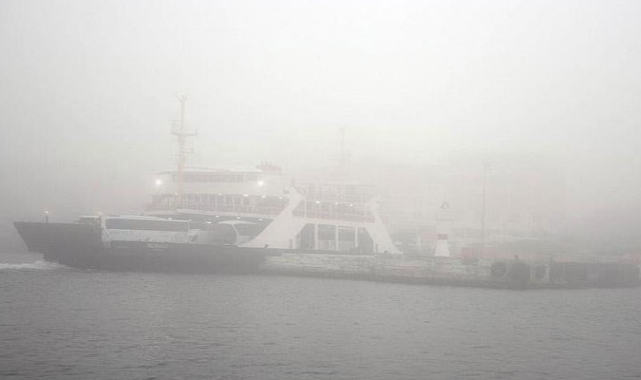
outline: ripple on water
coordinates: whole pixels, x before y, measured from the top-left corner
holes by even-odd
[[[65,266],[60,264],[40,260],[35,262],[27,263],[0,263],[0,270],[28,270],[32,271],[43,270],[55,270],[65,268],[69,268]]]
[[[12,275],[0,275],[0,359],[0,375],[8,378],[95,379],[133,378],[140,379],[249,379],[282,380],[308,378],[385,380],[390,379],[447,378],[487,379],[638,378],[641,341],[641,293],[637,290],[589,290],[578,292],[509,292],[406,286],[332,280],[242,276],[197,276],[52,270],[63,267],[44,262],[0,264],[0,270]]]

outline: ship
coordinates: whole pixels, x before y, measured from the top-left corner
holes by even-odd
[[[374,186],[348,181],[343,174],[338,180],[298,181],[273,163],[263,162],[252,168],[200,168],[186,166],[186,139],[194,134],[184,129],[184,99],[181,99],[181,118],[174,132],[178,142],[178,164],[175,169],[156,173],[153,192],[141,215],[84,216],[72,223],[14,222],[15,227],[30,251],[42,253],[45,259],[73,267],[109,270],[164,271],[220,273],[253,273],[340,278],[442,285],[507,288],[600,287],[638,286],[639,282],[639,265],[614,262],[570,262],[544,258],[533,260],[456,256],[451,255],[447,247],[447,233],[437,234],[437,249],[434,255],[415,255],[401,250],[391,237],[379,212],[381,201]]]
[[[30,251],[42,253],[45,259],[74,267],[116,270],[188,271],[225,272],[257,271],[267,257],[286,253],[309,254],[359,255],[363,256],[381,254],[398,255],[402,252],[395,246],[378,214],[378,200],[371,187],[357,184],[324,182],[320,183],[297,183],[274,165],[263,163],[253,170],[201,169],[188,168],[158,173],[150,203],[146,205],[144,215],[85,216],[72,223],[14,222],[15,227]]]
[[[371,187],[343,181],[314,183],[298,183],[274,164],[262,163],[255,168],[242,170],[195,168],[186,166],[186,140],[195,134],[185,129],[185,98],[179,98],[181,106],[180,118],[172,131],[178,142],[178,163],[174,170],[157,173],[154,192],[142,215],[85,216],[72,223],[50,223],[48,219],[42,222],[15,222],[14,226],[30,251],[44,254],[44,259],[73,267],[117,270],[181,271],[192,272],[257,272],[268,257],[290,252],[353,255],[402,254],[394,244],[378,214],[379,201]]]

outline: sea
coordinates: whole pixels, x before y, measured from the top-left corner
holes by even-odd
[[[424,286],[357,281],[253,275],[249,276],[123,273],[74,269],[43,261],[40,255],[21,253],[0,253],[0,377],[6,379],[351,379],[386,380],[407,379],[641,379],[641,289],[530,290],[524,291]]]

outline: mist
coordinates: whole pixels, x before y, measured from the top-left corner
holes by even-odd
[[[641,46],[640,0],[119,0],[0,0],[0,379],[258,379],[262,380],[335,379],[641,379]]]
[[[329,1],[325,2],[175,1],[3,1],[0,5],[0,176],[0,213],[4,219],[39,218],[45,209],[61,220],[92,212],[117,213],[138,210],[147,199],[154,173],[174,167],[176,151],[169,127],[179,114],[176,94],[187,94],[187,125],[198,133],[188,165],[209,167],[252,166],[264,161],[274,162],[293,175],[308,176],[326,171],[338,163],[340,130],[345,128],[350,174],[355,179],[376,179],[383,189],[400,170],[415,182],[432,167],[461,168],[478,175],[488,163],[490,183],[502,174],[525,165],[553,180],[534,189],[555,199],[558,216],[554,230],[605,247],[616,243],[638,251],[641,208],[641,113],[641,32],[637,23],[641,6],[637,1],[445,2]],[[439,178],[426,175],[425,182]]]

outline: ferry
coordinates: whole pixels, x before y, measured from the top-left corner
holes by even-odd
[[[392,240],[379,214],[380,202],[374,187],[344,180],[307,182],[297,180],[272,163],[264,162],[251,169],[222,169],[187,167],[185,141],[193,134],[184,129],[184,99],[181,99],[181,120],[173,132],[178,142],[178,162],[177,169],[156,173],[154,192],[140,215],[85,216],[72,223],[14,222],[15,227],[30,251],[44,254],[44,259],[73,267],[112,270],[204,272],[209,273],[264,273],[347,278],[446,285],[520,288],[535,287],[616,286],[636,286],[640,283],[638,265],[598,262],[559,262],[552,259],[522,260],[515,255],[513,259],[452,256],[448,248],[447,233],[438,233],[434,256],[404,254]]]
[[[298,183],[274,164],[263,163],[252,169],[240,170],[192,168],[186,166],[186,140],[194,134],[186,130],[184,120],[185,98],[180,98],[182,115],[172,131],[178,142],[178,163],[176,169],[158,173],[152,198],[141,215],[85,216],[72,223],[14,222],[15,227],[30,251],[42,253],[45,259],[74,267],[121,270],[202,271],[210,272],[233,271],[257,271],[267,257],[287,252],[337,254],[345,255],[400,254],[399,249],[395,246],[378,214],[379,201],[371,187],[343,181],[312,183]]]
[[[143,215],[84,216],[72,223],[18,222],[13,223],[30,251],[42,253],[45,259],[74,267],[119,270],[179,271],[197,272],[257,272],[266,257],[289,252],[300,254],[333,254],[346,255],[401,254],[389,235],[377,212],[378,202],[371,187],[356,184],[338,183],[296,183],[293,178],[285,175],[273,165],[261,164],[254,170],[229,170],[191,169],[158,173],[156,181],[156,190]]]

